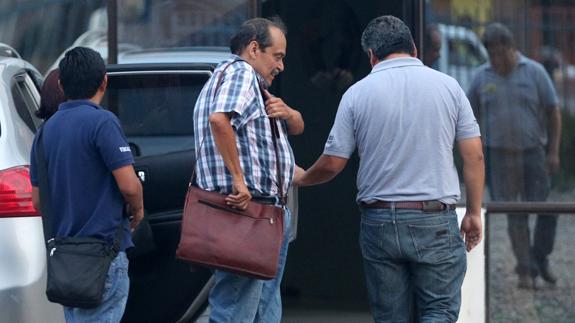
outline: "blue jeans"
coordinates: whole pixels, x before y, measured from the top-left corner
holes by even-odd
[[[446,211],[434,213],[426,213],[415,210],[374,209],[361,208],[360,246],[364,261],[364,269],[367,283],[370,306],[376,323],[391,322],[396,323],[409,322],[413,319],[422,323],[436,322],[441,323],[456,322],[461,304],[461,287],[466,269],[466,251],[459,229],[455,211]]]
[[[124,312],[129,291],[128,260],[125,252],[120,252],[111,264],[106,281],[102,304],[96,308],[88,309],[64,307],[64,314],[67,323],[77,322],[80,323],[115,323],[120,322]]]
[[[218,270],[214,271],[215,284],[210,292],[209,298],[210,310],[210,323],[252,323],[256,322],[269,323],[280,323],[282,315],[282,307],[280,291],[280,287],[287,255],[289,242],[291,213],[288,208],[285,208],[284,217],[284,237],[280,255],[278,271],[276,277],[271,280],[260,280]]]

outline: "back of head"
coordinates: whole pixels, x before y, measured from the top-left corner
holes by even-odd
[[[60,77],[60,83],[67,98],[72,100],[81,99],[89,99],[93,97],[102,83],[106,73],[105,63],[99,53],[91,49],[83,47],[75,47],[67,52],[59,63]]]
[[[45,79],[42,88],[41,93],[40,108],[36,112],[36,116],[43,119],[47,120],[57,111],[60,104],[66,101],[66,98],[60,87],[58,83],[59,75],[60,77],[59,69],[53,69],[48,75]]]
[[[438,60],[440,56],[441,44],[441,35],[437,24],[428,24],[425,29],[424,40],[423,63],[428,66],[432,65]]]
[[[500,46],[506,48],[515,48],[514,38],[512,32],[504,25],[500,23],[490,23],[486,28],[482,38],[482,41],[487,50],[488,49]]]
[[[366,27],[362,35],[361,41],[363,49],[367,54],[370,48],[378,60],[382,60],[391,54],[398,53],[403,53],[413,55],[415,54],[414,42],[409,29],[405,23],[396,17],[389,15],[374,18]]]
[[[242,52],[252,41],[256,41],[262,51],[273,44],[269,30],[271,26],[279,29],[287,36],[287,29],[286,27],[279,17],[273,17],[268,19],[262,18],[255,18],[245,21],[240,27],[240,28],[230,41],[230,49],[233,54],[240,55]]]

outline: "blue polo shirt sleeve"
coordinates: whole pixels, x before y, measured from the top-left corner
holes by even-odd
[[[133,164],[134,160],[128,143],[117,118],[110,113],[107,118],[103,119],[97,127],[95,139],[96,146],[105,164],[110,171],[113,171],[127,165]]]
[[[466,139],[480,136],[479,126],[474,115],[471,105],[463,89],[459,88],[459,110],[457,116],[456,136],[456,140]]]
[[[249,120],[248,111],[251,102],[255,97],[254,85],[255,79],[254,72],[245,67],[241,66],[239,68],[234,66],[233,70],[228,69],[224,75],[222,82],[214,98],[214,108],[213,112],[228,113],[233,113],[231,120],[232,126],[237,129],[244,125]]]
[[[347,91],[343,96],[338,109],[335,120],[324,148],[324,154],[349,159],[355,150],[356,146],[353,117],[353,114],[351,102],[351,92]]]

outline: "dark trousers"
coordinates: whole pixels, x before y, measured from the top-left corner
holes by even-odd
[[[486,149],[487,175],[487,181],[493,201],[546,201],[550,188],[550,180],[547,167],[545,150],[541,147],[525,150],[513,150],[490,148]],[[526,274],[536,272],[536,262],[543,263],[547,261],[547,257],[553,251],[557,221],[557,214],[538,214],[537,218],[533,240],[531,244],[528,214],[515,214],[508,214],[508,229],[513,251],[517,260],[516,272],[520,274]]]

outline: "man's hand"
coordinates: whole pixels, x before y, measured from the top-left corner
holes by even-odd
[[[128,205],[128,212],[130,220],[130,227],[132,231],[134,231],[137,225],[140,223],[144,216],[144,209],[142,208],[135,208],[131,206],[133,205]]]
[[[461,225],[461,235],[465,242],[467,251],[471,251],[474,247],[480,243],[482,239],[482,222],[480,214],[473,214],[466,212]]]
[[[554,175],[558,173],[560,165],[560,159],[558,154],[554,153],[549,153],[547,156],[547,164],[550,175]]]
[[[128,207],[127,211],[130,217],[130,225],[133,232],[138,223],[142,220],[144,215],[143,196],[143,191],[141,183],[136,174],[132,165],[131,164],[117,169],[112,172],[112,173]]]
[[[290,135],[298,135],[303,133],[305,127],[303,119],[301,113],[285,104],[282,99],[276,97],[271,94],[267,90],[263,90],[263,95],[265,99],[265,108],[269,118],[276,118],[283,119],[287,123],[288,133]]]
[[[248,203],[251,199],[251,195],[244,182],[243,178],[241,179],[233,179],[233,193],[228,195],[225,200],[226,200],[227,204],[234,208],[244,210],[248,207]]]
[[[272,95],[266,90],[264,90],[264,96],[266,99],[265,104],[265,108],[267,113],[270,118],[277,118],[285,120],[288,120],[296,116],[295,115],[296,111],[288,106],[281,98],[276,97]]]

